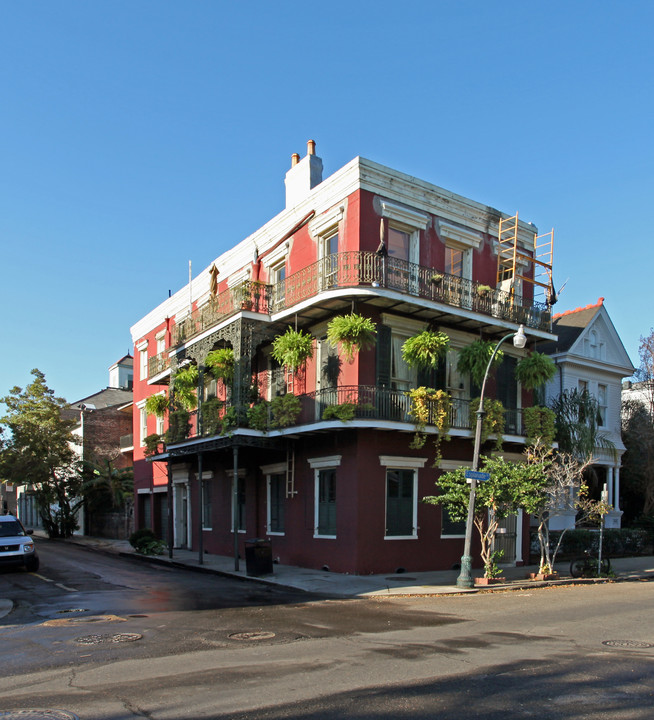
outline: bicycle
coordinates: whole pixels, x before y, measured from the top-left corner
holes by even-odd
[[[600,563],[599,558],[586,549],[584,557],[573,559],[570,564],[570,573],[573,578],[595,577],[602,576],[607,576],[611,570],[611,566],[609,558],[603,556]]]

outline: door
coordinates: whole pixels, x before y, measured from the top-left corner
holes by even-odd
[[[516,548],[518,515],[511,515],[499,521],[494,544],[494,551],[503,551],[502,555],[498,560],[498,564],[515,563],[516,559]]]

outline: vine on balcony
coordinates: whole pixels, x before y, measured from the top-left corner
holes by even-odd
[[[414,420],[415,426],[415,435],[410,445],[411,449],[418,449],[423,447],[426,441],[426,435],[425,430],[427,425],[433,425],[437,431],[434,441],[436,451],[434,467],[438,466],[442,458],[441,445],[443,438],[449,440],[451,404],[451,396],[445,391],[422,386],[411,390],[405,394],[411,399],[411,406],[409,413]]]
[[[484,415],[482,425],[481,440],[482,444],[488,439],[490,435],[495,434],[496,438],[495,443],[495,448],[498,452],[502,450],[503,437],[505,426],[505,409],[501,401],[488,398],[485,398],[483,403]],[[475,398],[470,401],[470,423],[472,428],[476,428],[477,414],[480,402],[480,398]]]

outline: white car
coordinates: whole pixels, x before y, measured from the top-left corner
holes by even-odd
[[[39,560],[34,543],[31,537],[33,530],[26,530],[18,518],[11,515],[0,515],[0,568],[7,567],[24,567],[32,573],[39,569]]]

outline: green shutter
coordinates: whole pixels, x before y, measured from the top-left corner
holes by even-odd
[[[390,387],[391,381],[391,327],[380,324],[377,327],[376,360],[377,387]]]

